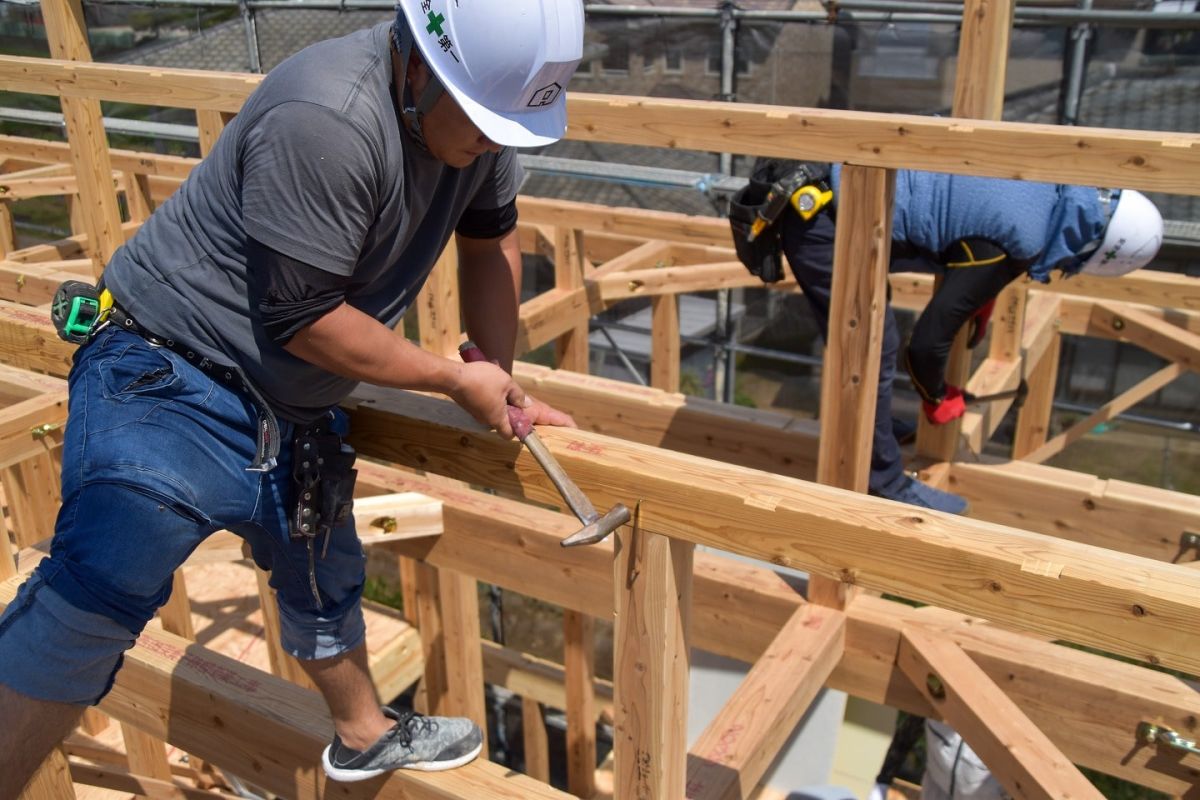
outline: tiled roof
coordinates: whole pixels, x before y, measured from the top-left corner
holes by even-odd
[[[1088,77],[1080,104],[1079,125],[1094,127],[1200,133],[1200,65],[1140,69],[1111,75],[1100,69],[1094,69]],[[1047,123],[1057,122],[1058,86],[1010,102],[1006,107],[1004,118],[1008,120]],[[1167,220],[1200,221],[1200,196],[1150,194]]]

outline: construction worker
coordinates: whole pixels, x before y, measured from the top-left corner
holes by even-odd
[[[995,297],[1005,286],[1023,275],[1045,283],[1053,271],[1115,277],[1146,265],[1157,252],[1162,240],[1163,222],[1153,203],[1138,192],[897,170],[891,252],[892,271],[933,270],[942,276],[941,284],[916,322],[902,361],[921,397],[924,414],[932,424],[946,424],[962,416],[968,399],[961,388],[945,383],[944,372],[953,340],[963,324],[971,325],[970,344],[975,347],[984,336]],[[759,276],[782,278],[779,255],[781,249],[825,334],[828,326],[840,165],[769,161],[758,164],[750,185],[736,196],[730,217],[740,258]],[[892,385],[900,342],[891,305],[886,308],[869,488],[874,495],[950,513],[965,513],[967,502],[959,496],[924,484],[904,472],[892,414]],[[757,219],[760,235],[749,237]],[[780,193],[788,196],[791,202],[777,203]]]
[[[506,405],[521,405],[532,422],[571,426],[571,418],[526,395],[511,377],[521,270],[515,198],[523,175],[513,147],[544,145],[565,133],[565,89],[582,55],[583,10],[579,0],[518,0],[484,3],[400,0],[394,21],[306,48],[271,71],[225,130],[212,152],[109,263],[103,277],[105,319],[77,352],[70,378],[70,418],[63,458],[63,500],[51,551],[0,618],[0,798],[14,798],[47,753],[110,688],[125,652],[170,592],[173,572],[209,533],[225,528],[243,535],[277,592],[284,649],[300,662],[329,704],[335,735],[322,757],[326,774],[339,781],[360,781],[397,768],[440,770],[466,764],[480,752],[481,732],[472,720],[411,715],[381,708],[367,670],[362,608],[365,557],[349,512],[354,453],[343,440],[345,416],[333,410],[360,382],[443,393],[480,421],[511,438]],[[468,334],[494,362],[465,363],[420,349],[392,329],[410,306],[444,246],[456,233],[463,313]]]

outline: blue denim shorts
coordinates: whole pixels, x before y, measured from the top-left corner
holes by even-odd
[[[37,699],[92,705],[108,692],[124,653],[170,594],[173,572],[210,533],[228,528],[249,542],[255,562],[271,573],[270,583],[277,593],[284,649],[300,660],[328,658],[360,646],[365,634],[361,603],[366,558],[350,519],[317,544],[315,568],[320,604],[310,587],[308,547],[289,538],[287,523],[292,492],[291,424],[280,420],[282,446],[278,466],[268,473],[245,471],[255,454],[256,414],[250,400],[209,378],[179,355],[110,326],[77,351],[69,382],[69,418],[63,450],[62,503],[49,557],[40,564],[0,619],[0,683]],[[333,427],[344,433],[345,416],[339,415]]]

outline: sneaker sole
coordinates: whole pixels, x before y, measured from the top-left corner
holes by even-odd
[[[336,768],[330,761],[330,746],[326,747],[322,754],[322,764],[325,772],[328,777],[339,782],[356,782],[370,779],[397,769],[405,769],[432,772],[448,770],[463,766],[472,761],[480,754],[482,747],[482,742],[470,752],[456,759],[445,761],[408,763],[392,769],[352,770]]]

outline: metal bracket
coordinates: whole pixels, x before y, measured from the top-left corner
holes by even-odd
[[[1195,741],[1185,738],[1170,728],[1146,722],[1141,722],[1138,727],[1137,734],[1139,740],[1148,745],[1160,745],[1174,748],[1189,753],[1200,755],[1200,750]]]
[[[1200,550],[1200,533],[1192,531],[1185,531],[1181,536],[1180,544],[1181,550],[1194,549]]]
[[[30,431],[31,436],[36,440],[40,440],[45,438],[52,432],[62,427],[57,423],[46,423],[33,427]]]

